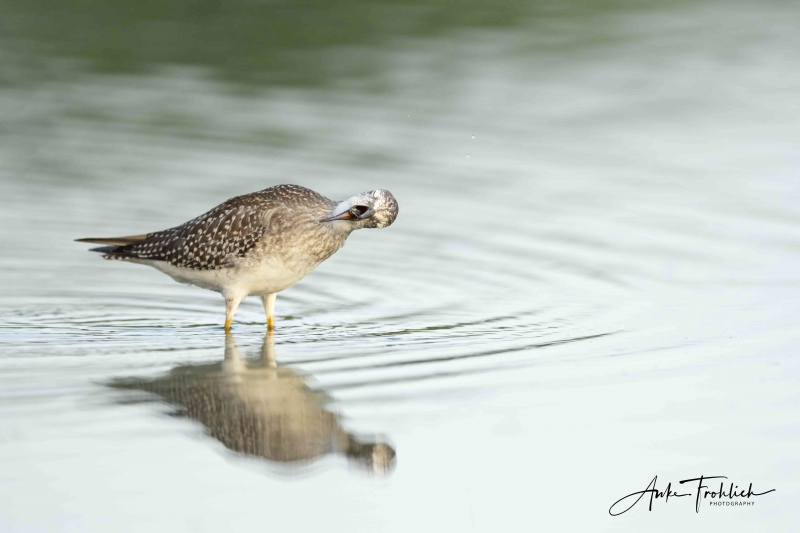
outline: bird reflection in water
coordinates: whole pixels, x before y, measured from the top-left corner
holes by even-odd
[[[273,335],[270,331],[265,338],[259,359],[243,359],[232,335],[227,334],[224,360],[220,363],[176,367],[165,376],[147,380],[121,380],[114,383],[114,387],[155,393],[179,408],[179,414],[198,421],[206,428],[206,432],[229,449],[250,456],[260,457],[272,462],[298,466],[312,462],[330,454],[346,455],[350,463],[377,474],[389,474],[395,466],[395,450],[385,442],[362,440],[344,430],[337,414],[327,409],[331,399],[324,392],[312,390],[306,382],[311,378],[294,369],[278,365],[275,358]]]

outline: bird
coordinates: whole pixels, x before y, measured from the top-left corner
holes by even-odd
[[[102,254],[103,259],[124,261],[150,266],[170,276],[176,281],[221,293],[226,303],[225,331],[230,332],[235,311],[246,296],[260,296],[265,309],[268,332],[274,330],[274,309],[277,293],[294,285],[343,246],[348,236],[357,229],[389,227],[395,220],[399,210],[398,202],[389,190],[381,189],[364,192],[342,201],[334,201],[308,188],[298,185],[284,184],[229,199],[205,213],[173,228],[144,234],[105,238],[82,238],[75,241],[104,245],[90,250]]]

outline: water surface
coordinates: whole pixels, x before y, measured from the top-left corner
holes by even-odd
[[[76,3],[56,18],[41,4],[6,1],[2,56],[7,59],[0,99],[0,266],[3,272],[0,306],[0,518],[4,531],[209,531],[296,530],[399,531],[664,530],[707,527],[730,531],[791,531],[798,518],[798,314],[800,310],[800,64],[799,9],[792,3],[611,3],[605,6],[505,3],[497,13],[466,2],[462,14],[439,6],[385,4],[367,16],[360,1],[305,28],[306,12],[288,6],[279,19],[297,31],[271,32],[270,49],[249,29],[234,39],[209,34],[219,17],[181,11],[122,17],[90,2]],[[338,200],[379,186],[395,193],[402,211],[391,229],[355,233],[344,248],[301,283],[279,295],[275,337],[266,339],[261,304],[255,297],[242,303],[230,338],[221,329],[225,309],[219,295],[175,283],[149,268],[102,261],[72,238],[145,232],[174,226],[233,196],[281,183],[299,183]],[[608,506],[658,475],[664,483],[701,475],[722,475],[775,492],[746,509],[694,509],[681,500],[611,518]],[[87,14],[117,21],[117,39],[102,26],[89,33]],[[245,11],[220,21],[220,31],[254,14]]]

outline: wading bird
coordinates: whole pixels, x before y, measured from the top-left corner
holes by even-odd
[[[279,185],[264,190],[232,198],[196,218],[173,228],[146,234],[111,238],[83,238],[76,241],[106,245],[92,250],[103,254],[104,259],[126,261],[151,266],[179,281],[222,293],[226,303],[225,331],[229,331],[237,307],[246,296],[256,295],[262,298],[266,313],[268,330],[274,329],[274,306],[277,293],[295,284],[344,245],[349,233],[362,228],[383,228],[392,224],[398,213],[398,203],[388,190],[376,190],[362,193],[340,202],[333,201],[307,188],[295,185]]]

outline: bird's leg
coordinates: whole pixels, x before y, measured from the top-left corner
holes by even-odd
[[[226,296],[226,318],[224,327],[226,332],[230,332],[231,326],[232,321],[235,313],[243,297],[239,296]]]
[[[262,296],[262,301],[265,309],[268,331],[274,330],[274,309],[277,293],[273,293]]]

